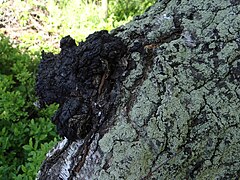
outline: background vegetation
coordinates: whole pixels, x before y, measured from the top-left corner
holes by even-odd
[[[98,30],[105,29],[110,30],[131,20],[134,15],[140,14],[155,1],[153,0],[109,0],[108,15],[106,18],[101,4],[101,0],[95,1],[89,0],[12,0],[4,1],[0,1],[0,179],[34,179],[41,164],[46,154],[56,143],[60,139],[55,132],[55,128],[50,119],[58,105],[52,105],[44,109],[39,109],[33,105],[37,101],[34,90],[37,67],[40,59],[40,54],[41,50],[59,52],[59,42],[62,37],[69,34],[78,41],[84,40],[86,36]]]

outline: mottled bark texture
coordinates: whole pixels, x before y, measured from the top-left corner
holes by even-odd
[[[239,120],[240,104],[240,1],[235,0],[216,0],[212,1],[200,0],[160,0],[142,15],[137,17],[131,22],[113,31],[109,35],[102,32],[96,34],[98,39],[102,39],[102,33],[110,40],[100,40],[100,44],[93,48],[77,50],[80,54],[73,52],[77,47],[73,41],[69,39],[67,43],[71,42],[67,54],[62,47],[62,55],[44,55],[43,60],[48,60],[56,73],[51,75],[53,87],[59,86],[66,88],[62,94],[53,90],[53,97],[49,96],[51,100],[40,97],[42,103],[59,102],[60,108],[54,122],[59,126],[58,130],[62,136],[68,136],[68,130],[74,131],[48,153],[46,159],[42,165],[38,175],[38,179],[100,179],[104,180],[119,179],[234,179],[240,176],[240,124]],[[68,59],[75,59],[77,63],[71,66],[71,70],[64,70],[70,74],[59,81],[57,69],[61,69],[61,62],[66,65]],[[91,78],[78,71],[79,63],[86,66],[96,63]],[[79,44],[84,48],[91,41]],[[112,48],[113,56],[105,49]],[[99,52],[91,52],[99,45]],[[70,108],[66,117],[63,112]],[[87,52],[94,55],[89,59]],[[104,48],[108,54],[103,55]],[[85,85],[86,77],[89,83]],[[45,94],[51,92],[45,89]],[[114,47],[118,45],[120,49]]]

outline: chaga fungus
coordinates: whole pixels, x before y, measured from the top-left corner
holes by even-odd
[[[36,87],[36,91],[41,107],[54,103],[58,103],[60,105],[52,120],[56,125],[58,133],[63,137],[64,136],[71,140],[84,138],[88,133],[94,129],[98,128],[105,119],[112,107],[119,91],[119,84],[121,81],[123,72],[126,68],[122,62],[123,57],[126,52],[126,47],[123,43],[120,38],[110,35],[107,31],[103,30],[103,31],[96,32],[88,36],[85,42],[80,42],[78,46],[76,45],[75,40],[68,36],[64,37],[60,42],[61,53],[55,55],[51,53],[42,52],[42,59],[39,66]]]

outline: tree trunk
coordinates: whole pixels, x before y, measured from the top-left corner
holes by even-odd
[[[121,40],[119,53],[123,55],[117,55],[118,61],[111,64],[111,68],[97,76],[98,81],[96,98],[88,97],[81,102],[85,103],[87,98],[93,98],[87,102],[99,102],[99,97],[102,91],[101,101],[107,101],[94,112],[92,104],[87,107],[96,115],[89,115],[86,121],[81,115],[83,105],[79,105],[76,111],[71,109],[70,116],[61,125],[55,122],[61,135],[66,137],[55,147],[49,152],[38,174],[38,179],[100,179],[104,180],[115,179],[234,179],[240,176],[240,125],[239,121],[240,105],[240,23],[239,15],[240,9],[240,1],[233,0],[204,1],[200,0],[160,0],[142,15],[137,17],[131,22],[110,32],[112,39],[111,43]],[[59,101],[53,101],[60,103],[60,112],[56,116],[60,117],[70,99],[61,96]],[[84,131],[85,133],[68,132],[71,128],[69,119],[75,114],[77,131]],[[65,57],[67,52],[73,52],[69,45],[65,53],[63,43],[60,57]],[[115,91],[116,95],[113,99],[109,98]],[[97,119],[96,112],[102,117]],[[106,58],[110,64],[110,55]],[[71,100],[70,107],[75,105]],[[40,84],[41,71],[38,79]],[[114,72],[118,74],[115,80]],[[98,60],[103,56],[97,55]],[[79,55],[82,60],[84,55]]]

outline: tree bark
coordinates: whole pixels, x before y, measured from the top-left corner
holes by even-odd
[[[240,1],[232,0],[205,1],[200,0],[159,0],[141,16],[137,16],[133,21],[112,31],[111,35],[119,37],[127,48],[124,58],[127,67],[122,74],[118,97],[112,105],[113,109],[109,107],[113,113],[105,119],[103,124],[98,126],[94,132],[88,132],[85,137],[72,141],[65,138],[49,152],[38,173],[38,179],[100,179],[104,180],[115,179],[234,179],[240,176],[240,124],[239,120],[240,108],[240,21],[239,17]]]

